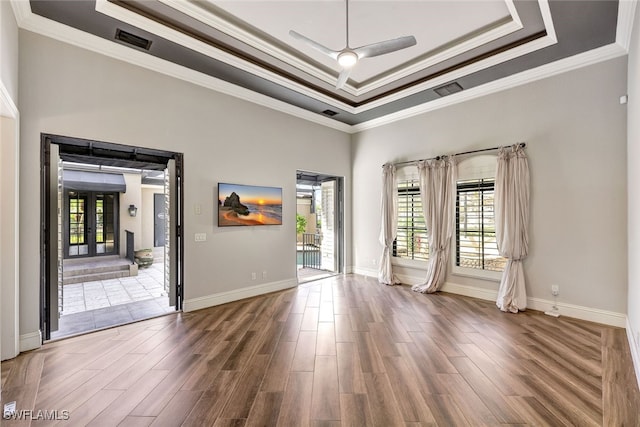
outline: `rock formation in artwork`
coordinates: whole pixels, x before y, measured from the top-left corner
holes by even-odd
[[[235,212],[239,215],[249,215],[250,212],[247,206],[243,205],[240,201],[240,197],[233,191],[230,196],[226,197],[223,206],[226,207],[230,207]]]

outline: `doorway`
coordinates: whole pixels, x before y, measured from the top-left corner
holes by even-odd
[[[343,272],[343,254],[344,240],[343,219],[344,215],[343,184],[343,178],[331,175],[305,171],[297,171],[296,185],[297,199],[296,224],[296,257],[298,283],[302,283],[332,276]]]
[[[117,221],[118,203],[118,193],[103,193],[70,191],[66,190],[64,213],[64,258],[90,257],[112,255],[118,251],[118,225]]]
[[[165,208],[166,210],[165,201],[165,194],[154,193],[154,247],[164,247],[166,243],[165,218]]]
[[[119,325],[176,311],[182,309],[183,257],[182,223],[183,219],[182,154],[53,135],[42,135],[42,195],[41,214],[44,227],[41,233],[41,327],[44,341]],[[164,210],[158,215],[160,206]]]

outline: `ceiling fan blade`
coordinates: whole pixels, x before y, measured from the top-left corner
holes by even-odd
[[[337,60],[337,57],[340,52],[332,50],[299,33],[293,30],[290,30],[289,33],[292,37],[305,43],[311,47],[332,58]]]
[[[343,68],[338,78],[336,85],[336,89],[341,89],[344,85],[348,79],[351,72],[352,68]]]
[[[353,50],[358,56],[360,58],[373,57],[397,51],[413,46],[417,44],[416,40],[414,36],[406,36],[394,39],[359,47]]]

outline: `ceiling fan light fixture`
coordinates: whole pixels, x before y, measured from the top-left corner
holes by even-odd
[[[292,37],[305,43],[312,48],[333,59],[336,60],[341,69],[340,73],[336,82],[336,89],[340,89],[346,84],[352,69],[360,59],[378,56],[404,49],[413,46],[417,43],[414,36],[406,36],[379,42],[355,48],[351,48],[349,44],[349,0],[345,0],[345,5],[346,11],[345,15],[346,27],[345,48],[339,51],[333,50],[291,29],[289,33]]]
[[[358,56],[355,52],[351,51],[343,51],[338,55],[337,60],[339,65],[344,68],[350,68],[354,66],[357,62],[358,60]]]

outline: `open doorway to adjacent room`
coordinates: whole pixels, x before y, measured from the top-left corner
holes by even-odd
[[[62,338],[166,314],[181,309],[182,284],[182,240],[179,232],[182,221],[182,154],[51,135],[42,135],[42,171],[43,201],[41,210],[43,219],[41,273],[41,324],[44,340]]]
[[[297,171],[296,188],[297,198],[296,221],[296,261],[298,282],[302,283],[327,277],[343,272],[344,222],[343,178],[335,176],[305,171]]]

